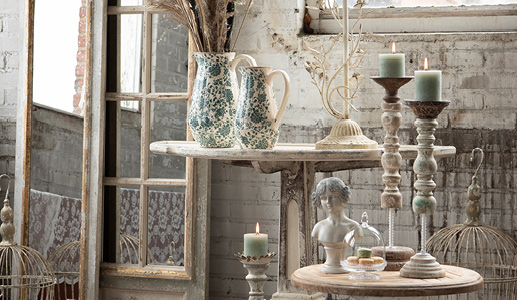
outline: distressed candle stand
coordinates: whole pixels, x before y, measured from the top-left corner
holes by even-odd
[[[402,105],[399,101],[398,90],[413,79],[413,76],[399,77],[400,78],[375,76],[370,78],[385,89],[386,94],[383,98],[384,102],[381,106],[383,112],[381,119],[382,125],[386,133],[383,146],[384,151],[381,157],[381,161],[384,171],[382,178],[385,188],[381,196],[381,208],[389,208],[388,229],[388,246],[385,250],[387,263],[385,270],[390,271],[398,271],[415,253],[412,248],[398,246],[394,246],[394,217],[395,209],[402,208],[402,196],[398,188],[401,178],[399,171],[402,163],[402,157],[399,151],[400,145],[397,133],[402,122],[402,117],[401,113]],[[374,255],[379,255],[382,249],[373,248]]]
[[[422,225],[421,231],[422,247],[421,252],[413,256],[404,266],[400,271],[401,277],[416,278],[440,278],[445,277],[445,271],[432,255],[426,252],[426,215],[434,213],[436,206],[436,200],[433,195],[433,191],[436,186],[433,177],[437,170],[437,164],[433,154],[435,137],[434,133],[439,123],[435,120],[444,108],[449,105],[450,101],[446,100],[438,101],[425,101],[405,100],[406,105],[408,105],[416,116],[415,126],[417,127],[418,155],[414,163],[413,169],[417,176],[417,180],[414,185],[417,192],[412,205],[413,211],[421,215]]]
[[[267,275],[265,275],[265,271],[268,269],[269,265],[272,260],[277,254],[270,252],[265,256],[258,257],[245,256],[240,253],[234,254],[237,258],[243,265],[248,271],[248,275],[245,278],[248,282],[250,286],[249,300],[264,300],[264,293],[263,288],[264,284],[267,279]]]

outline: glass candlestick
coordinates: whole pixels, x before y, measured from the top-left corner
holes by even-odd
[[[417,117],[415,124],[418,134],[417,138],[418,144],[417,148],[418,154],[413,166],[414,171],[417,175],[417,180],[414,185],[418,193],[413,200],[412,210],[420,215],[422,231],[421,252],[413,256],[404,266],[400,271],[401,277],[418,278],[438,278],[445,277],[445,271],[432,255],[426,252],[426,234],[427,230],[426,215],[434,213],[436,206],[436,200],[432,193],[436,186],[433,178],[437,170],[437,164],[433,154],[435,137],[434,133],[439,123],[435,120],[444,108],[449,105],[450,101],[446,100],[436,101],[425,101],[405,100],[406,105],[408,105]]]
[[[399,152],[400,145],[397,133],[402,122],[402,117],[401,113],[402,105],[399,101],[398,90],[413,79],[413,76],[399,77],[383,77],[375,76],[370,78],[385,89],[385,95],[381,107],[383,112],[381,118],[382,125],[386,133],[383,146],[384,150],[381,161],[384,171],[382,178],[385,185],[384,191],[381,196],[381,208],[389,208],[388,224],[389,228],[388,233],[388,246],[386,249],[386,257],[388,264],[385,270],[394,271],[400,270],[405,263],[409,261],[409,258],[415,254],[412,248],[407,247],[395,246],[395,238],[394,221],[395,209],[402,208],[402,196],[398,188],[401,178],[399,171],[402,163],[402,158]],[[373,248],[374,253],[380,252],[382,249]]]
[[[250,288],[249,296],[248,300],[264,300],[264,293],[263,288],[264,284],[267,279],[267,275],[265,275],[265,271],[268,269],[269,265],[272,260],[276,255],[275,253],[269,252],[266,256],[257,257],[245,256],[240,253],[234,254],[237,258],[243,265],[248,271],[248,275],[244,278],[248,281]]]

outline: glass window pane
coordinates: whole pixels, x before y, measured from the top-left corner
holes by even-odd
[[[186,140],[186,135],[187,127],[186,123],[187,109],[187,102],[173,102],[153,101],[151,104],[151,131],[150,142],[169,140],[182,141]],[[149,176],[152,178],[161,178],[184,179],[186,172],[186,159],[182,157],[150,153],[149,162]]]
[[[77,92],[77,102],[80,102],[81,93],[85,64],[85,47],[78,48],[78,39],[81,34],[78,30],[80,20],[79,13],[81,6],[81,0],[59,1],[60,16],[56,18],[56,3],[49,1],[35,1],[34,36],[33,94],[33,101],[48,106],[69,112],[74,112],[74,96]]]
[[[127,264],[138,264],[139,258],[139,224],[140,202],[140,191],[138,187],[120,187],[119,191],[120,199],[120,215],[119,234],[120,254],[118,258],[120,263]]]
[[[120,28],[120,42],[119,46],[120,50],[119,59],[120,63],[119,70],[119,91],[123,93],[141,92],[142,52],[142,15],[136,14],[129,15],[123,15],[119,16]]]
[[[517,0],[369,0],[365,2],[369,4],[365,7],[386,7],[390,6],[401,7],[419,7],[442,6],[477,5],[487,5],[508,4],[517,3]],[[348,2],[348,6],[351,7],[355,5],[356,1],[350,0]],[[343,0],[334,0],[338,5],[340,7],[342,7]],[[333,0],[332,0],[326,2],[329,3],[333,3]]]
[[[120,177],[124,177],[139,178],[140,176],[141,141],[141,112],[137,110],[121,108],[120,111],[120,120],[121,124],[120,133]],[[139,102],[137,101],[126,101],[128,102]],[[138,103],[133,103],[136,107]]]
[[[185,188],[163,188],[153,187],[149,188],[148,211],[148,247],[153,258],[149,258],[147,264],[153,265],[184,266],[185,221]]]
[[[143,1],[145,0],[119,0],[120,6],[139,6],[143,5]]]
[[[158,14],[153,15],[152,66],[151,83],[152,81],[151,91],[156,93],[171,92],[187,92],[188,76],[188,30],[183,27],[178,27],[176,23],[171,21],[170,15]]]

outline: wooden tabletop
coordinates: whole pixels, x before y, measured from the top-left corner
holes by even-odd
[[[457,294],[466,293],[478,290],[483,287],[483,278],[476,272],[468,269],[452,266],[442,265],[446,272],[446,277],[438,279],[421,279],[405,278],[400,276],[398,271],[391,271],[375,272],[382,277],[377,281],[362,281],[350,280],[347,274],[325,274],[320,271],[321,265],[313,265],[296,270],[291,277],[291,283],[295,286],[309,290],[337,295],[389,297],[432,296]]]
[[[188,157],[212,159],[229,160],[274,161],[363,161],[380,160],[383,149],[382,145],[375,149],[345,149],[341,150],[331,149],[315,149],[315,144],[299,144],[279,143],[271,150],[254,150],[234,148],[204,148],[199,146],[196,142],[176,141],[159,141],[151,144],[150,149],[153,153],[183,156]],[[434,146],[434,158],[452,157],[457,152],[454,146]],[[417,149],[415,145],[401,145],[399,151],[403,159],[415,159],[417,156]]]

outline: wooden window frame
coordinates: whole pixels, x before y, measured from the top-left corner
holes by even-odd
[[[152,56],[152,30],[153,14],[168,13],[169,12],[144,5],[140,6],[107,6],[107,16],[134,14],[142,15],[143,28],[142,39],[142,57],[143,61],[142,74],[142,93],[105,93],[105,102],[116,102],[119,110],[121,101],[136,101],[140,102],[141,124],[141,145],[140,178],[104,177],[103,186],[138,186],[140,191],[139,238],[139,261],[138,265],[102,262],[100,273],[104,275],[155,278],[192,279],[192,246],[192,201],[193,187],[190,183],[194,180],[193,161],[190,157],[186,159],[186,168],[185,179],[149,178],[149,172],[151,113],[151,101],[188,102],[192,78],[189,71],[189,90],[185,93],[151,93],[152,82],[151,78],[152,70],[151,64]],[[147,265],[148,249],[147,245],[148,237],[148,192],[151,187],[185,188],[185,227],[184,266]],[[193,50],[189,46],[189,53]]]
[[[429,33],[482,32],[500,32],[517,30],[517,4],[510,4],[506,5],[455,6],[426,7],[369,8],[366,5],[363,9],[363,14],[369,13],[363,20],[363,32],[380,33]],[[314,30],[314,34],[336,34],[342,30],[333,18],[331,13],[327,10],[308,9],[311,20],[310,27]],[[349,14],[350,22],[357,20],[358,8],[351,8]],[[307,7],[316,7],[316,0],[306,0]]]

